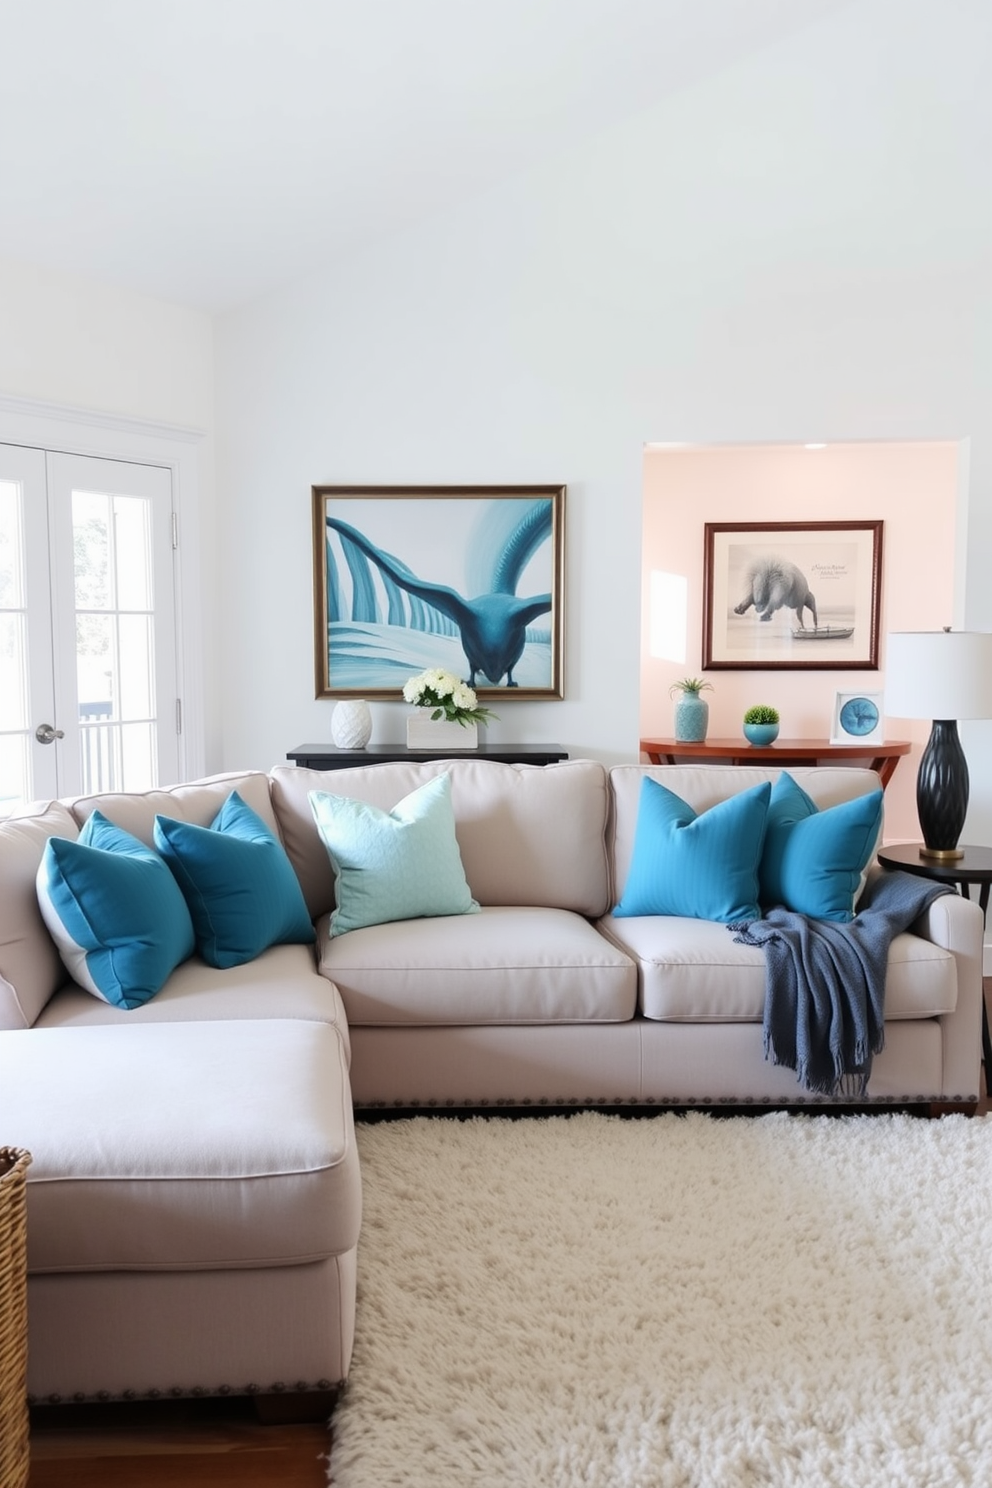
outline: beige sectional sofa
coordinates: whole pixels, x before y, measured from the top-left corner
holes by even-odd
[[[0,827],[0,1141],[33,1151],[29,1188],[30,1389],[37,1398],[324,1389],[346,1377],[353,1336],[361,1197],[352,1110],[809,1102],[792,1072],[763,1059],[764,958],[760,948],[737,943],[726,925],[667,915],[617,919],[610,912],[627,882],[643,776],[663,781],[699,812],[779,772],[743,768],[604,766],[585,759],[536,768],[466,758],[430,764],[387,764],[326,774],[289,767],[220,777],[142,796],[106,796],[33,806]],[[93,809],[150,845],[156,814],[208,826],[233,789],[282,841],[316,927],[316,944],[274,945],[244,965],[218,970],[191,955],[150,1002],[126,1012],[71,983],[39,911],[34,880],[49,836],[74,838]],[[976,905],[947,895],[890,947],[884,1050],[876,1057],[867,1094],[873,1102],[972,1104],[979,1093],[982,917]],[[386,811],[440,772],[449,773],[458,847],[478,913],[394,921],[330,935],[336,880],[307,798],[312,790],[363,800]],[[790,771],[821,809],[878,788],[871,772],[841,767]]]

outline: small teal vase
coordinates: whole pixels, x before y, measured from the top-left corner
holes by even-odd
[[[697,694],[683,693],[674,708],[674,736],[676,741],[688,743],[705,741],[708,724],[709,704]]]
[[[767,746],[774,742],[779,733],[779,724],[743,723],[743,732],[745,737],[751,745],[760,746]]]

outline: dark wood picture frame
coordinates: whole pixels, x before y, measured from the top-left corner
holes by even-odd
[[[704,533],[704,573],[702,669],[795,670],[878,670],[883,522],[867,521],[705,523]]]
[[[444,668],[470,683],[483,700],[553,700],[563,698],[564,552],[564,485],[508,486],[312,486],[315,678],[316,698],[400,699],[405,681],[428,667]]]

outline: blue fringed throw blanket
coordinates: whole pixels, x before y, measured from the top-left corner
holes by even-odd
[[[865,1096],[873,1057],[884,1043],[884,998],[888,952],[892,938],[908,928],[935,898],[954,889],[898,870],[876,876],[867,888],[854,920],[846,924],[812,919],[776,906],[763,919],[729,925],[736,942],[762,947],[767,965],[763,1028],[766,1059],[795,1070],[801,1086],[820,1095]]]

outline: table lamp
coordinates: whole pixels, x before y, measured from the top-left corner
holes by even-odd
[[[957,846],[967,812],[970,783],[967,764],[957,729],[957,719],[992,719],[992,633],[952,631],[949,627],[937,632],[890,633],[887,638],[885,709],[887,716],[932,720],[932,730],[919,767],[917,782],[917,807],[924,843],[920,857],[948,861],[965,855]]]

